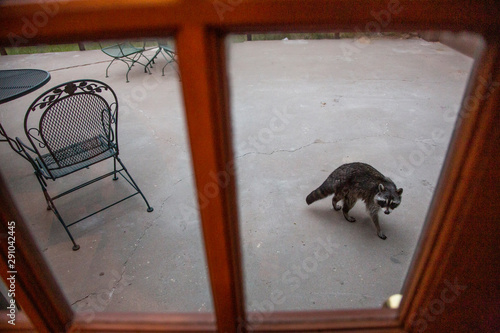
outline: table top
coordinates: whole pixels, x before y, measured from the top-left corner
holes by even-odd
[[[10,101],[25,95],[45,85],[50,79],[50,74],[46,71],[35,69],[16,69],[12,70],[0,70],[0,104]]]

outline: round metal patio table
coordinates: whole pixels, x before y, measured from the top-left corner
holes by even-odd
[[[47,71],[36,69],[16,69],[12,70],[0,70],[0,104],[8,102],[23,96],[43,86],[50,80],[51,76]],[[0,141],[4,141],[8,142],[12,149],[18,153],[20,153],[20,149],[16,141],[7,135],[0,121]]]

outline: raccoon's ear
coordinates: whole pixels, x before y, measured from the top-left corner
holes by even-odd
[[[379,191],[379,192],[383,192],[385,190],[385,186],[384,188],[383,184],[380,183],[378,187]]]
[[[402,187],[401,189],[400,187],[397,191],[398,195],[402,195],[403,191]]]

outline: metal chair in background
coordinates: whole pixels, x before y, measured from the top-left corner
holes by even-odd
[[[137,63],[143,66],[145,73],[150,72],[148,66],[152,65],[150,60],[142,53],[146,51],[144,41],[142,47],[138,47],[134,46],[131,42],[123,42],[103,47],[101,43],[99,43],[102,51],[107,55],[113,58],[113,59],[107,67],[106,70],[106,77],[108,77],[108,70],[112,63],[116,60],[118,60],[126,64],[128,68],[126,75],[126,82],[129,82],[128,74],[133,66]],[[140,57],[144,57],[146,59],[145,63],[140,62]]]
[[[148,64],[149,65],[153,64],[159,54],[162,54],[163,58],[166,60],[166,64],[163,66],[162,70],[162,74],[164,77],[164,71],[167,66],[171,63],[175,63],[177,64],[176,56],[176,52],[173,46],[171,46],[166,42],[158,42],[158,49],[151,59]],[[174,69],[177,73],[180,78],[180,76],[178,70],[174,67]]]
[[[56,216],[65,229],[73,244],[73,251],[79,249],[68,228],[73,225],[108,208],[136,195],[140,194],[146,203],[148,212],[154,211],[119,157],[118,134],[118,103],[116,94],[109,86],[102,82],[94,80],[75,80],[57,86],[40,95],[31,105],[26,114],[24,123],[25,133],[29,141],[29,145],[23,143],[20,139],[16,138],[23,153],[31,164],[44,194],[48,207]],[[112,175],[115,181],[119,173],[134,189],[134,193],[71,223],[66,223],[54,204],[54,200],[71,193]],[[49,195],[47,180],[56,180],[108,159],[113,159],[113,170],[96,178],[87,181],[64,192],[54,196]]]

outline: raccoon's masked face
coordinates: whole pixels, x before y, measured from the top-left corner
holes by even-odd
[[[375,203],[383,209],[385,214],[390,214],[392,210],[398,207],[401,202],[401,196],[403,192],[402,188],[395,190],[395,191],[385,187],[383,184],[379,184],[379,191],[375,197]]]

